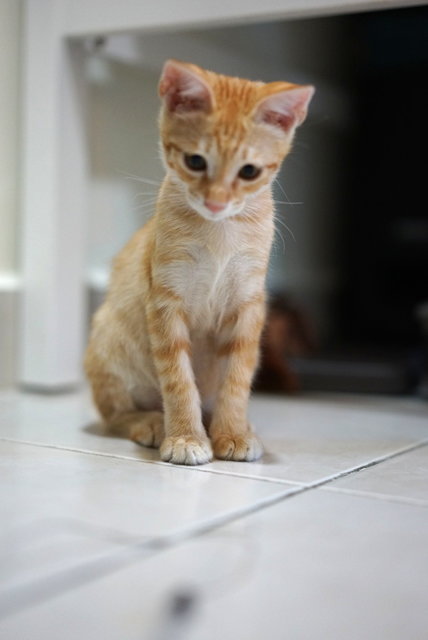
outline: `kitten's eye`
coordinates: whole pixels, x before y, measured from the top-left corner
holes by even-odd
[[[238,174],[238,175],[241,179],[248,180],[253,180],[257,178],[260,174],[261,173],[261,169],[251,164],[245,164],[240,170]]]
[[[191,155],[185,153],[184,158],[186,166],[193,171],[204,171],[207,167],[206,161],[203,156],[195,154]]]

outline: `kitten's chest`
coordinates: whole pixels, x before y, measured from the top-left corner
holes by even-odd
[[[253,295],[256,289],[263,287],[264,278],[253,278],[252,274],[256,268],[256,259],[242,251],[228,252],[215,252],[208,245],[196,244],[188,246],[177,258],[172,257],[171,261],[164,267],[162,275],[162,282],[182,298],[183,305],[192,327],[211,329],[220,324],[223,317],[236,309],[244,301]]]

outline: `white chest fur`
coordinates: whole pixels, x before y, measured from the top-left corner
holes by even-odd
[[[264,287],[264,275],[267,257],[266,251],[257,251],[247,243],[229,234],[227,238],[209,237],[205,240],[198,238],[184,246],[174,248],[171,252],[171,260],[162,265],[157,275],[161,278],[162,284],[171,289],[182,298],[184,307],[192,326],[199,329],[215,329],[221,322],[223,317],[234,311],[243,302],[253,296]]]

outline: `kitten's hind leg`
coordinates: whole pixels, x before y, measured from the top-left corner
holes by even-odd
[[[163,413],[159,411],[134,411],[120,414],[109,421],[109,426],[113,431],[125,436],[138,443],[148,447],[159,448],[160,445],[164,438],[164,424]]]
[[[156,410],[142,409],[141,404],[134,399],[119,376],[105,371],[97,360],[87,358],[86,371],[92,387],[93,398],[99,412],[103,418],[108,431],[122,437],[131,439],[146,446],[158,448],[164,438],[164,424],[163,413]],[[152,400],[155,407],[159,404],[152,395]]]

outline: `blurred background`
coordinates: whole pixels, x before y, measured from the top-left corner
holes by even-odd
[[[91,313],[105,294],[112,257],[151,214],[163,170],[159,159],[157,123],[157,83],[164,59],[172,57],[194,62],[218,72],[268,81],[279,80],[315,84],[317,91],[307,121],[298,132],[293,152],[287,159],[274,190],[277,201],[277,230],[268,283],[272,306],[264,339],[264,357],[256,388],[286,393],[309,389],[382,393],[428,393],[426,380],[428,319],[428,213],[425,199],[428,96],[425,86],[428,68],[428,8],[412,8],[340,16],[163,33],[88,39],[86,72],[89,85],[90,197],[87,241],[87,282]],[[19,273],[19,221],[16,197],[19,84],[19,35],[21,27],[19,3],[0,4],[0,34],[7,61],[0,71],[1,146],[0,159],[0,277],[4,291],[12,291]],[[3,382],[13,380],[16,341],[12,300],[2,308]]]

